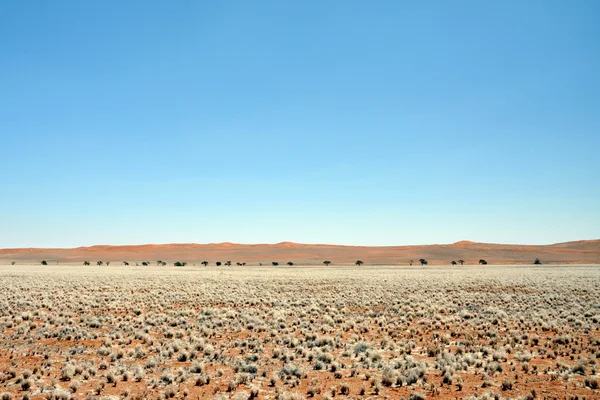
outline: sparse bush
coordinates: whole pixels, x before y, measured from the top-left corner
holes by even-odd
[[[21,383],[21,390],[25,391],[30,389],[31,387],[31,381],[28,379],[24,379]]]
[[[110,371],[106,376],[107,383],[111,383],[115,385],[117,384],[117,377],[114,372]]]
[[[76,381],[72,381],[69,386],[71,390],[72,393],[75,393],[79,387],[80,385],[80,383]]]
[[[174,381],[174,376],[169,373],[163,373],[165,374],[161,375],[161,380],[165,385],[169,385],[173,383]]]
[[[74,377],[75,373],[75,368],[73,365],[67,364],[66,363],[61,370],[61,379],[65,381],[69,381]]]
[[[513,386],[513,382],[511,380],[505,379],[502,381],[501,388],[503,391],[512,390]]]
[[[590,388],[594,390],[598,389],[599,386],[598,381],[596,378],[586,378],[585,381],[585,386]]]
[[[426,399],[426,395],[424,393],[420,392],[412,392],[410,395],[409,400],[424,400]]]
[[[292,377],[302,378],[304,374],[303,370],[299,366],[292,364],[286,364],[280,371],[279,375],[281,379],[282,379],[288,376],[294,376]]]
[[[340,388],[340,393],[344,395],[346,395],[350,394],[350,386],[346,383],[342,383],[341,387]]]

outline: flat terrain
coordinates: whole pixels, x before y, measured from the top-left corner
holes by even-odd
[[[598,364],[600,353],[600,266],[397,267],[201,267],[43,266],[37,265],[0,265],[0,392],[4,398],[113,398],[269,399],[340,398],[439,399],[474,398],[600,398]]]
[[[100,260],[119,263],[163,260],[171,264],[176,261],[198,264],[205,260],[211,263],[218,261],[246,262],[250,265],[269,264],[274,261],[284,264],[290,261],[296,264],[320,264],[325,260],[330,260],[336,265],[351,265],[357,260],[362,260],[367,265],[408,265],[411,260],[426,259],[430,264],[448,265],[453,261],[463,260],[468,264],[477,264],[480,259],[484,259],[493,264],[531,264],[537,257],[544,263],[565,264],[600,264],[600,240],[585,240],[547,245],[526,245],[481,243],[462,241],[451,244],[446,244],[411,246],[347,246],[285,242],[274,244],[245,244],[225,243],[203,244],[177,244],[110,246],[103,245],[65,249],[28,248],[8,249],[0,249],[0,263],[38,263],[43,259],[52,264],[61,263],[81,263],[86,260],[94,263]]]

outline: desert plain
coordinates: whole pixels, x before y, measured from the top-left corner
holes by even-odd
[[[591,399],[600,398],[598,364],[600,353],[600,265],[412,265],[303,265],[257,266],[204,266],[190,262],[184,267],[110,264],[82,266],[80,260],[44,265],[22,262],[0,264],[0,399],[186,399],[462,399]]]

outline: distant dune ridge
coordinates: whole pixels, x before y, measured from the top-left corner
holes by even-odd
[[[365,265],[380,264],[407,264],[412,260],[417,263],[420,258],[424,258],[431,264],[449,264],[453,260],[463,260],[468,264],[477,264],[479,259],[484,259],[491,264],[531,264],[538,257],[543,264],[550,263],[595,264],[600,263],[600,240],[584,240],[546,245],[493,244],[462,241],[451,244],[443,244],[408,246],[352,246],[283,242],[275,244],[238,244],[234,243],[186,244],[167,244],[123,245],[115,246],[105,245],[71,248],[26,248],[0,249],[0,263],[25,262],[39,263],[42,259],[52,263],[81,263],[85,260],[94,263],[99,260],[120,264],[123,261],[134,262],[163,260],[169,263],[176,261],[184,261],[190,264],[198,264],[204,260],[208,261],[212,264],[217,261],[245,262],[250,265],[265,264],[277,261],[282,265],[290,261],[296,264],[321,264],[323,260],[331,260],[334,265],[352,264],[357,260],[363,260]]]

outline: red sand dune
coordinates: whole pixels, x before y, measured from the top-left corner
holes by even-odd
[[[465,241],[444,245],[394,246],[348,246],[283,242],[275,244],[249,244],[221,243],[199,244],[158,244],[117,246],[103,245],[67,249],[61,248],[30,248],[0,249],[0,263],[8,263],[13,261],[21,263],[28,262],[37,263],[43,260],[54,263],[80,263],[86,260],[93,262],[100,260],[119,263],[123,261],[134,262],[162,260],[166,262],[183,261],[190,263],[225,261],[268,264],[272,261],[277,261],[281,264],[291,261],[297,264],[321,264],[323,260],[331,260],[334,265],[351,264],[360,258],[366,265],[377,264],[408,264],[410,260],[427,259],[430,264],[448,264],[453,260],[463,259],[469,264],[476,264],[479,259],[486,259],[490,264],[511,263],[531,264],[536,257],[544,263],[572,263],[593,264],[600,263],[600,240],[586,240],[546,245],[526,245],[481,243]]]

